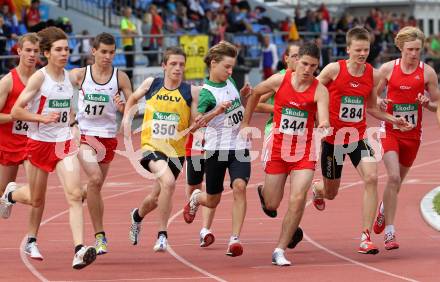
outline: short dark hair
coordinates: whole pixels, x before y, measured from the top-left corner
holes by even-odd
[[[101,43],[107,45],[114,45],[116,44],[115,37],[108,33],[104,32],[99,34],[94,38],[93,43],[93,48],[98,49]]]
[[[314,43],[309,43],[306,43],[300,46],[299,51],[299,58],[300,58],[306,55],[317,59],[319,60],[320,58],[320,50],[318,46]]]
[[[163,63],[166,64],[168,60],[171,55],[182,55],[185,59],[186,62],[186,55],[182,48],[177,46],[172,46],[174,47],[169,47],[164,51],[163,58]]]
[[[370,41],[370,34],[368,30],[363,27],[359,26],[355,26],[349,30],[348,31],[346,35],[346,40],[347,46],[350,46],[352,41],[355,40],[361,40]]]

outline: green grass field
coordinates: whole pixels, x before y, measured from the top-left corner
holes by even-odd
[[[433,203],[435,211],[440,215],[440,193],[437,193],[433,200]]]

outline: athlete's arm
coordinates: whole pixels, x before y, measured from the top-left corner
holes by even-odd
[[[339,63],[335,62],[328,64],[320,73],[317,78],[320,82],[322,84],[325,86],[326,86],[332,81],[336,79],[338,75],[340,70]]]
[[[403,131],[409,130],[414,127],[402,117],[397,118],[390,114],[380,109],[377,101],[379,98],[377,92],[378,87],[373,87],[373,91],[368,97],[367,104],[367,108],[366,110],[368,114],[379,120],[385,121],[393,124]],[[374,69],[373,74],[374,81],[375,86],[381,81],[382,77],[380,72]]]
[[[255,109],[255,112],[268,113],[273,113],[274,111],[274,105],[273,105],[266,103],[275,93],[272,91],[262,95]]]
[[[125,106],[123,117],[121,124],[121,130],[123,130],[124,134],[127,135],[132,132],[131,131],[131,124],[130,122],[135,115],[138,110],[136,106],[138,102],[145,94],[150,88],[152,83],[154,79],[153,77],[147,77],[149,78],[145,79],[135,92],[134,92],[129,96]]]
[[[381,96],[385,89],[387,85],[391,75],[393,69],[394,63],[394,61],[390,61],[382,65],[379,69],[378,74],[379,80],[376,85],[376,80],[375,83],[375,90],[374,94],[376,95],[378,105],[380,105],[380,109],[383,111],[387,111],[386,110],[388,103],[393,102],[389,99],[385,98],[381,98]]]
[[[223,112],[232,105],[232,101],[225,101],[219,105],[216,106],[216,102],[214,97],[212,93],[208,90],[202,88],[199,94],[197,106],[197,111],[196,122],[191,129],[192,132],[196,131],[199,128],[204,126],[215,117]]]
[[[243,128],[248,127],[253,113],[259,101],[261,96],[269,92],[277,92],[284,78],[284,74],[278,74],[273,75],[266,80],[260,83],[253,89],[252,94],[248,100],[245,111],[243,120],[240,127]]]
[[[118,80],[120,89],[124,96],[126,102],[132,94],[132,88],[131,83],[128,76],[125,72],[121,71],[118,70]],[[125,105],[120,96],[120,92],[114,97],[116,107],[119,112],[124,113]]]
[[[329,120],[329,93],[326,87],[320,83],[317,88],[315,94],[315,102],[317,103],[318,117],[318,123],[317,127],[320,128],[328,128],[330,127]]]
[[[425,93],[420,93],[420,94],[417,100],[422,106],[426,108],[430,111],[432,112],[436,112],[437,110],[437,101],[439,100],[440,96],[440,92],[438,83],[438,79],[437,75],[432,67],[426,64],[425,65],[425,73],[426,85],[425,89],[427,90],[430,95],[430,97],[429,98],[423,95]]]
[[[12,90],[12,77],[10,73],[9,73],[3,77],[0,81],[0,111],[2,111],[7,100],[9,94]],[[12,117],[10,114],[6,114],[0,113],[0,124],[6,123],[12,121]]]
[[[192,97],[191,110],[191,118],[190,123],[192,124],[198,119],[200,115],[197,110],[198,102],[199,98],[199,94],[202,88],[201,86],[197,86],[191,85],[191,93]]]
[[[33,99],[40,89],[44,81],[44,75],[41,71],[37,71],[30,77],[27,84],[25,88],[20,95],[17,100],[11,111],[11,115],[14,120],[18,120],[34,122],[38,122],[47,123],[56,122],[60,116],[60,112],[52,112],[46,115],[32,113],[25,109],[26,105]]]
[[[73,69],[69,72],[69,76],[70,80],[73,85],[74,86],[78,88],[80,87],[83,80],[84,80],[85,72],[86,68],[84,67],[82,68],[77,68]]]

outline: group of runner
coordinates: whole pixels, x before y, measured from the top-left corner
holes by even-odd
[[[402,182],[415,159],[420,144],[423,108],[437,112],[438,85],[436,71],[419,60],[425,39],[423,32],[414,27],[404,27],[396,36],[395,43],[402,53],[401,58],[385,63],[378,71],[366,62],[370,46],[370,33],[362,27],[355,27],[347,32],[347,59],[328,64],[316,78],[321,52],[315,44],[288,45],[285,55],[286,69],[262,82],[252,89],[248,84],[239,90],[231,76],[237,58],[237,48],[224,40],[210,48],[204,60],[210,73],[201,88],[182,82],[187,57],[180,47],[166,48],[163,57],[164,78],[147,78],[133,93],[127,74],[112,66],[116,48],[114,37],[106,32],[95,37],[93,47],[94,64],[67,72],[65,68],[69,52],[67,37],[59,28],[50,27],[36,34],[25,34],[19,41],[20,64],[0,81],[0,193],[0,214],[7,219],[15,202],[31,206],[28,237],[24,251],[32,258],[43,260],[37,244],[37,236],[44,208],[48,174],[55,170],[64,189],[69,208],[69,216],[75,250],[73,268],[80,269],[92,263],[98,255],[107,253],[107,239],[103,224],[104,204],[101,191],[117,146],[117,111],[123,113],[122,128],[131,129],[131,114],[142,98],[146,98],[141,137],[142,154],[140,165],[155,177],[151,191],[130,214],[129,239],[134,246],[139,242],[142,220],[153,210],[158,209],[157,239],[153,249],[157,252],[167,251],[168,243],[168,226],[176,182],[186,160],[187,203],[182,211],[185,222],[192,223],[199,207],[203,206],[203,221],[200,233],[200,247],[207,247],[216,241],[211,229],[216,208],[220,202],[227,169],[233,194],[232,215],[232,228],[226,254],[233,257],[242,255],[243,249],[240,236],[247,209],[246,192],[251,173],[251,119],[254,111],[270,113],[271,117],[266,125],[263,158],[266,180],[257,189],[263,212],[270,217],[275,217],[283,197],[285,184],[290,174],[290,196],[277,245],[272,254],[272,263],[281,266],[291,265],[284,255],[286,248],[294,248],[302,239],[303,233],[299,226],[305,207],[308,189],[312,186],[314,207],[323,211],[327,200],[333,200],[338,193],[345,156],[349,157],[364,183],[363,214],[359,253],[376,254],[379,250],[369,237],[372,230],[378,234],[385,230],[385,249],[390,250],[398,248],[394,223],[398,195]],[[380,140],[384,153],[383,157],[388,174],[383,200],[378,209],[377,157],[370,145],[377,131],[367,130],[366,112],[384,122]],[[86,199],[95,234],[95,247],[84,246],[82,201]],[[24,164],[28,181],[27,185],[20,187],[15,183],[19,164]],[[320,141],[322,180],[313,181]],[[44,54],[48,65],[37,71],[36,66],[40,51]],[[84,190],[78,176],[82,167],[89,179]],[[74,112],[74,87],[79,88],[78,111]],[[385,99],[381,94],[386,89]]]

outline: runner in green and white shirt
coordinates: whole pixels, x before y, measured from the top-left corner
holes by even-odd
[[[224,112],[212,118],[206,120],[207,126],[205,133],[205,143],[204,147],[205,153],[206,193],[196,189],[192,194],[190,200],[184,208],[184,218],[187,223],[191,223],[194,219],[197,210],[200,205],[215,209],[220,201],[223,190],[224,177],[227,168],[229,172],[234,201],[232,215],[232,232],[226,254],[233,257],[242,255],[243,251],[239,238],[246,211],[246,188],[251,172],[249,149],[250,144],[247,140],[243,140],[239,134],[240,125],[243,118],[244,110],[240,96],[250,94],[251,88],[247,85],[239,91],[231,77],[232,71],[236,61],[237,49],[230,43],[222,41],[209,50],[205,60],[210,72],[209,79],[205,81],[199,96],[198,111],[201,115],[217,107],[230,103]]]

